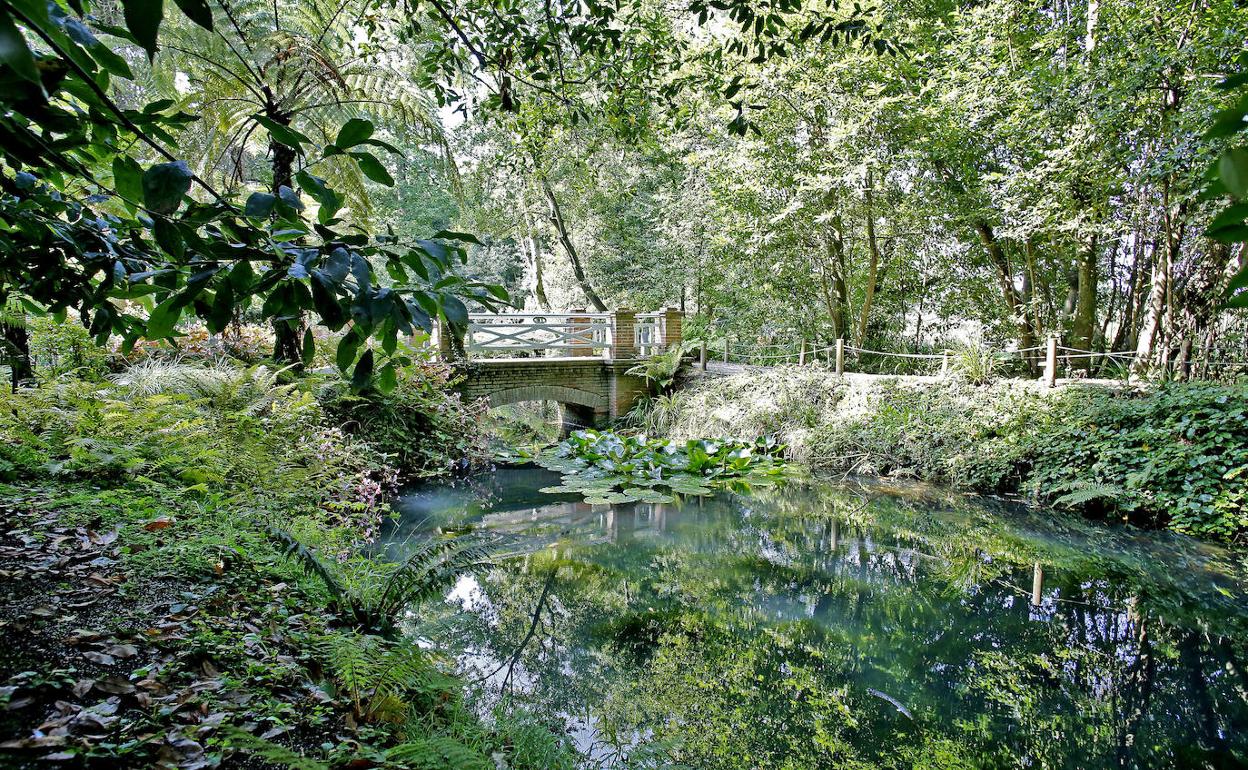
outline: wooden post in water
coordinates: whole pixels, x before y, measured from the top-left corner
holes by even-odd
[[[835,342],[835,371],[837,375],[842,375],[844,372],[844,342],[843,338],[837,338]]]
[[[1031,602],[1032,606],[1041,606],[1043,597],[1043,570],[1040,562],[1035,562],[1033,568],[1033,580]]]
[[[1046,359],[1044,379],[1045,384],[1048,388],[1052,388],[1056,386],[1057,374],[1057,337],[1050,335],[1046,342]]]

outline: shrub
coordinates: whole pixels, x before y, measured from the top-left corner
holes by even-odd
[[[484,406],[465,404],[458,395],[447,392],[454,383],[451,369],[444,364],[416,363],[399,371],[396,385],[389,394],[376,391],[363,394],[353,394],[345,381],[335,380],[320,388],[319,397],[330,415],[350,433],[362,437],[388,456],[403,474],[417,477],[443,474],[453,469],[478,466],[488,461],[488,447],[482,426]]]
[[[745,439],[772,433],[792,448],[792,456],[816,468],[846,472],[915,477],[980,492],[1026,492],[1036,500],[1098,516],[1116,516],[1139,524],[1164,525],[1183,532],[1229,540],[1248,532],[1248,427],[1245,418],[1248,384],[1169,383],[1144,391],[1112,390],[1096,386],[1069,387],[1046,394],[1032,383],[1003,381],[987,386],[974,386],[960,378],[922,383],[887,380],[838,387],[836,378],[803,369],[779,369],[710,381],[677,395],[671,435],[730,435]]]
[[[1043,421],[1033,426],[1027,443],[1033,468],[1026,486],[1039,497],[1074,506],[1089,506],[1146,523],[1167,523],[1174,529],[1228,540],[1248,530],[1248,420],[1248,384],[1168,383],[1146,393],[1116,393],[1082,388],[1061,393]]]
[[[26,321],[30,336],[30,350],[37,376],[44,380],[63,377],[71,374],[84,380],[98,380],[106,374],[109,368],[110,356],[108,351],[96,345],[86,328],[75,319],[58,320],[51,317],[30,316]]]

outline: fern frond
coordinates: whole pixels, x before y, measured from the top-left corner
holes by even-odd
[[[282,547],[286,556],[290,558],[295,558],[303,567],[306,574],[318,577],[335,600],[341,601],[346,593],[336,577],[314,552],[288,532],[276,527],[269,527],[267,531],[270,539]]]
[[[452,587],[461,575],[479,568],[489,562],[490,550],[486,545],[468,538],[457,538],[450,540],[432,540],[425,543],[406,559],[388,578],[385,589],[374,606],[377,613],[389,619],[404,607],[430,600]]]
[[[1126,491],[1120,486],[1108,483],[1096,482],[1076,481],[1063,486],[1068,492],[1055,499],[1055,503],[1062,506],[1075,507],[1084,505],[1094,500],[1102,499],[1115,502],[1126,495]]]
[[[233,747],[244,750],[247,754],[270,764],[281,766],[295,770],[330,770],[330,764],[303,755],[291,749],[272,742],[230,725],[225,725],[220,728],[220,732],[229,738],[229,742]]]

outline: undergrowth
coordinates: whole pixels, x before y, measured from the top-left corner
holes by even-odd
[[[84,761],[149,767],[172,752],[208,766],[235,766],[245,754],[289,767],[494,768],[495,756],[516,768],[532,766],[511,741],[519,737],[537,746],[540,737],[498,718],[492,728],[461,702],[463,687],[435,642],[404,638],[403,626],[466,572],[482,567],[490,557],[482,543],[465,538],[434,539],[412,549],[402,562],[388,562],[367,550],[389,510],[386,500],[397,483],[396,460],[414,461],[422,474],[451,466],[444,444],[456,432],[450,452],[466,455],[475,436],[471,415],[441,391],[445,378],[401,382],[377,419],[345,429],[338,427],[340,412],[363,408],[305,382],[282,384],[272,367],[148,359],[102,380],[61,379],[0,396],[0,505],[54,522],[26,536],[58,544],[61,532],[80,532],[83,543],[116,549],[127,589],[140,599],[125,606],[142,617],[151,603],[142,593],[187,585],[186,595],[214,597],[188,609],[190,599],[171,605],[171,619],[142,619],[140,627],[170,628],[159,643],[169,664],[159,673],[138,668],[130,679],[151,678],[153,690],[194,693],[195,717],[122,692],[112,734],[135,735],[151,726],[169,741],[102,741],[78,736],[62,754]],[[60,685],[39,685],[57,709],[74,708],[75,695]],[[13,740],[8,748],[38,751],[44,744],[37,734]],[[0,689],[21,694],[26,683],[8,684],[0,669]],[[58,640],[66,631],[52,623],[46,631]],[[411,436],[403,427],[434,431]],[[557,741],[551,751],[570,756]],[[19,532],[17,519],[4,529]]]
[[[1144,390],[1117,390],[1089,385],[1044,392],[1031,382],[1003,382],[979,386],[960,376],[937,382],[844,379],[812,368],[784,367],[708,381],[675,395],[653,418],[634,418],[680,440],[708,434],[746,438],[772,434],[789,447],[791,458],[815,468],[840,472],[911,477],[946,483],[966,490],[997,493],[1022,492],[1038,502],[1146,526],[1160,526],[1221,540],[1239,540],[1248,532],[1248,433],[1246,384],[1168,383]]]

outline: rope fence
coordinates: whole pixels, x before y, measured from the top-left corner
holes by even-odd
[[[861,362],[864,356],[915,362],[939,362],[939,375],[949,375],[968,355],[967,351],[948,350],[936,353],[912,353],[876,350],[852,345],[838,339],[833,345],[808,347],[804,341],[795,352],[792,344],[752,345],[743,350],[733,350],[730,338],[716,340],[718,349],[712,353],[706,340],[700,342],[699,362],[704,370],[711,356],[724,363],[737,363],[748,366],[767,366],[789,364],[827,366],[839,374],[846,373],[847,358]],[[1138,355],[1133,350],[1097,351],[1082,349],[1059,344],[1056,338],[1051,338],[1044,344],[1009,350],[975,349],[968,354],[997,363],[1012,362],[1025,363],[1032,374],[1039,370],[1043,381],[1051,387],[1056,385],[1061,366],[1087,362],[1086,372],[1091,373],[1094,368],[1111,365],[1118,374],[1110,379],[1127,379],[1132,373]],[[1185,362],[1185,373],[1193,376],[1212,367],[1229,369],[1242,368],[1248,373],[1248,360],[1209,360],[1207,351],[1203,360],[1191,359]],[[1166,361],[1164,366],[1173,366],[1174,362]],[[789,351],[772,353],[767,351]]]

